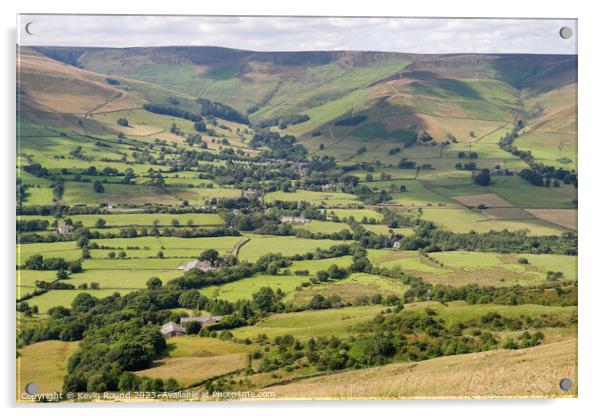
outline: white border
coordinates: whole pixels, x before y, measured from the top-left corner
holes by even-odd
[[[579,151],[580,195],[579,221],[580,227],[579,267],[580,287],[579,310],[579,399],[474,401],[328,402],[293,402],[228,404],[224,403],[177,407],[180,414],[228,414],[244,412],[248,415],[331,413],[363,414],[373,409],[384,414],[436,412],[447,415],[504,415],[522,413],[551,415],[586,414],[590,413],[602,396],[597,390],[601,386],[599,306],[602,294],[598,263],[600,242],[597,231],[602,229],[600,222],[600,159],[602,152],[600,81],[601,60],[599,46],[602,23],[594,2],[506,0],[502,2],[460,0],[446,1],[387,1],[373,0],[369,2],[310,0],[291,2],[274,0],[222,1],[207,2],[199,0],[172,2],[156,0],[137,1],[117,0],[86,1],[64,0],[8,0],[2,2],[3,53],[2,57],[3,107],[1,125],[3,129],[2,176],[1,185],[3,230],[2,247],[3,317],[4,339],[1,344],[4,362],[0,385],[3,407],[9,408],[5,414],[28,415],[42,413],[46,415],[115,414],[131,414],[136,405],[99,405],[92,408],[51,406],[34,408],[14,405],[15,378],[14,315],[14,264],[15,98],[15,25],[17,13],[79,13],[182,14],[317,15],[487,17],[579,18]],[[162,406],[145,406],[145,415],[164,415],[169,408]]]

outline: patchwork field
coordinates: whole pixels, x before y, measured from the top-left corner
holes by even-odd
[[[30,382],[38,383],[40,392],[69,391],[274,391],[278,398],[324,398],[576,397],[577,255],[576,57],[571,55],[453,54],[427,55],[361,51],[270,52],[214,47],[93,48],[19,47],[17,90],[16,218],[17,370],[18,394]],[[214,317],[210,322],[171,325],[185,317]],[[570,376],[576,387],[565,393],[558,389],[558,380]],[[308,224],[282,225],[281,217],[307,217]],[[179,266],[198,267],[186,274]],[[77,350],[79,359],[68,361]]]
[[[431,221],[445,229],[455,232],[464,233],[472,231],[479,232],[487,232],[491,230],[500,231],[505,229],[511,231],[525,230],[531,235],[558,235],[567,230],[545,221],[537,220],[524,220],[520,219],[514,220],[504,220],[490,219],[481,211],[469,210],[458,208],[436,209],[438,208],[423,208],[421,217],[426,220]]]
[[[505,254],[478,252],[464,252],[460,251],[433,253],[423,255],[410,251],[369,250],[369,256],[375,264],[392,269],[396,268],[414,275],[420,276],[426,281],[437,284],[460,286],[472,283],[488,286],[532,285],[546,281],[548,271],[555,272],[562,272],[564,279],[572,280],[576,279],[576,266],[573,258],[569,256],[543,254],[539,255]],[[528,263],[520,263],[523,258],[528,260]]]

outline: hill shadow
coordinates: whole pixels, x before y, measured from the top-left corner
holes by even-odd
[[[477,100],[482,98],[481,94],[469,84],[457,79],[442,77],[433,72],[424,70],[418,70],[401,73],[403,78],[410,78],[419,81],[419,88],[427,95],[431,95],[446,98],[447,95],[458,96]]]

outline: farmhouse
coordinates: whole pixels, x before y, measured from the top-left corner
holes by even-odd
[[[62,235],[66,235],[71,233],[73,230],[73,226],[67,224],[63,224],[58,226],[58,233]]]
[[[172,321],[171,321],[164,325],[163,325],[160,331],[163,336],[167,338],[172,337],[179,336],[187,334],[186,333],[185,329],[181,326]]]
[[[283,216],[279,219],[281,223],[289,223],[305,225],[309,224],[310,220],[305,218],[304,216]]]
[[[395,250],[399,250],[400,248],[400,241],[395,241],[393,244],[393,249]]]
[[[325,192],[334,192],[338,190],[338,186],[335,184],[325,184],[321,186],[322,191]]]
[[[188,322],[195,321],[201,323],[203,326],[219,322],[224,318],[221,316],[208,316],[206,317],[182,317],[180,320],[180,325],[184,326],[183,325]]]
[[[197,269],[203,271],[203,272],[216,271],[219,269],[213,266],[211,262],[207,260],[203,261],[199,260],[200,259],[196,259],[188,263],[179,265],[177,269],[186,272],[193,269]]]
[[[247,200],[249,200],[255,196],[259,197],[259,191],[255,189],[249,188],[245,190],[244,189],[242,197]]]

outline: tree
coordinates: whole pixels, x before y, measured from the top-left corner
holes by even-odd
[[[96,193],[102,193],[106,190],[105,189],[103,185],[100,181],[95,181],[93,185],[93,188]]]
[[[67,271],[65,270],[58,270],[56,275],[57,279],[62,280],[68,279],[69,277],[69,275]]]
[[[134,391],[138,390],[138,379],[135,374],[129,372],[125,372],[119,377],[118,386],[118,390],[122,392]]]
[[[39,254],[36,254],[31,256],[26,260],[25,264],[25,268],[31,270],[42,270],[44,269],[43,262],[43,256]]]
[[[157,277],[151,277],[146,283],[147,288],[150,290],[154,290],[158,289],[162,287],[162,280]]]
[[[83,270],[82,264],[81,260],[77,260],[70,262],[68,265],[68,270],[72,273],[81,273]]]
[[[158,250],[157,257],[160,258],[164,258],[164,252],[160,250],[159,252]]]
[[[164,390],[167,392],[172,392],[176,391],[180,389],[180,387],[177,381],[173,378],[169,378],[165,381],[164,386]]]
[[[178,299],[178,303],[181,307],[191,309],[198,309],[196,308],[202,309],[207,299],[201,296],[197,289],[191,289],[184,292],[180,295]]]
[[[196,122],[195,121],[194,126],[195,130],[199,132],[206,132],[207,130],[205,123],[201,120],[200,120]]]
[[[144,369],[149,367],[152,361],[152,356],[146,348],[140,342],[125,342],[122,344],[118,344],[114,352],[114,362],[118,364],[123,369],[127,371],[134,371]]]
[[[328,272],[324,271],[325,270],[321,270],[316,273],[316,277],[317,277],[319,281],[324,282],[328,280],[329,276]]]
[[[127,168],[125,171],[124,177],[121,182],[125,184],[130,184],[134,182],[136,176],[131,168]]]
[[[94,297],[88,293],[79,293],[73,300],[71,304],[72,313],[75,314],[79,313],[83,313],[95,306],[98,300]]]
[[[204,251],[199,255],[199,259],[203,261],[209,261],[212,263],[217,262],[215,261],[219,260],[220,256],[218,251],[214,249],[208,249]]]
[[[202,327],[201,323],[197,321],[189,321],[185,323],[184,327],[186,331],[186,333],[191,335],[195,335],[199,333]]]
[[[489,170],[484,168],[481,172],[474,177],[474,183],[475,183],[481,186],[487,186],[491,185],[491,175]]]
[[[106,220],[105,220],[102,218],[98,218],[96,222],[95,223],[95,227],[98,228],[104,228],[106,225]],[[101,185],[102,187],[102,184]]]
[[[127,119],[123,118],[119,118],[117,121],[117,124],[124,127],[128,127],[129,125],[129,123]]]
[[[112,259],[116,257],[116,253],[113,251],[111,251],[107,254],[108,258]]]
[[[171,223],[173,227],[178,227],[180,225],[179,220],[174,218],[175,219],[172,219]]]
[[[254,307],[260,311],[265,313],[275,311],[275,306],[277,301],[276,296],[272,288],[268,287],[263,287],[257,292],[252,295],[253,299],[252,304],[253,302]]]

